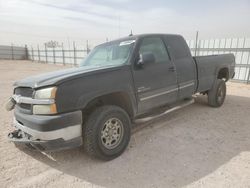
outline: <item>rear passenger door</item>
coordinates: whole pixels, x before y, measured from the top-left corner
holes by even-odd
[[[192,96],[193,95],[196,89],[197,83],[197,74],[196,65],[192,56],[190,52],[190,50],[186,42],[182,36],[174,35],[166,35],[164,38],[166,44],[169,52],[171,56],[171,60],[172,60],[176,67],[178,84],[179,91],[179,95],[178,98],[181,99]]]
[[[175,102],[177,98],[178,90],[176,74],[175,68],[173,64],[170,60],[170,58],[165,45],[161,37],[147,37],[140,39],[139,44],[137,48],[137,57],[144,53],[149,53],[153,54],[155,58],[155,62],[146,64],[142,67],[138,67],[135,65],[134,73],[134,78],[135,86],[137,91],[138,103],[138,109],[139,113],[147,111],[155,107]]]

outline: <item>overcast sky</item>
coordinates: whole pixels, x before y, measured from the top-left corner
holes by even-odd
[[[75,41],[78,43],[84,43],[88,39],[90,44],[94,45],[105,41],[107,37],[109,40],[128,35],[132,29],[134,34],[145,33],[176,33],[184,35],[185,39],[194,39],[196,30],[199,30],[201,38],[207,39],[212,38],[250,37],[250,0],[212,0],[208,1],[196,0],[134,0],[46,0],[0,0],[0,44],[27,44],[29,45],[38,43],[42,44],[49,40],[56,40],[60,42]]]

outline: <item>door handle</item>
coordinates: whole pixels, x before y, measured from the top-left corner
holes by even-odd
[[[176,70],[174,66],[170,67],[167,69],[171,72],[175,72]]]

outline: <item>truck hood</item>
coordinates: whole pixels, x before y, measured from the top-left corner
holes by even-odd
[[[27,87],[36,88],[53,85],[56,85],[63,82],[64,81],[70,80],[83,75],[92,74],[97,71],[106,71],[116,66],[107,66],[103,67],[95,66],[82,66],[84,67],[73,68],[56,71],[38,75],[34,76],[31,76],[21,80],[14,83],[14,87]]]

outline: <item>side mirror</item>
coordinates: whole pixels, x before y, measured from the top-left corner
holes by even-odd
[[[143,66],[144,64],[155,63],[155,57],[153,53],[142,53],[144,54],[140,54],[140,58],[138,62],[137,63],[138,66]]]

